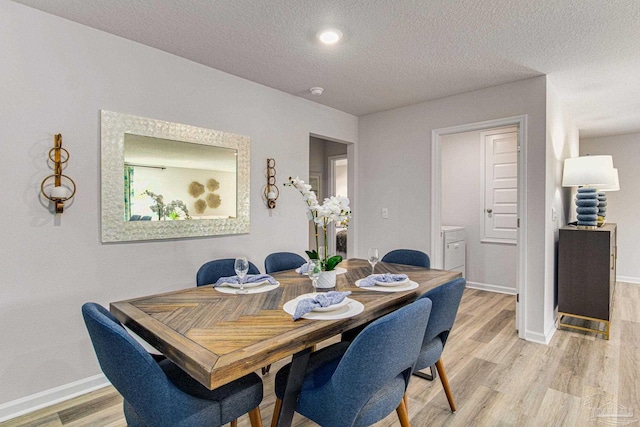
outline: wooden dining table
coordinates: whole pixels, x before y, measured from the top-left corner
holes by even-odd
[[[347,273],[337,275],[336,288],[332,290],[353,292],[349,297],[365,306],[362,312],[346,319],[326,320],[294,319],[282,309],[285,303],[303,294],[314,291],[309,278],[292,270],[271,274],[281,285],[267,292],[243,294],[224,293],[208,285],[110,303],[110,311],[114,316],[207,388],[214,389],[286,357],[293,356],[291,369],[280,411],[279,426],[290,426],[311,348],[322,341],[363,325],[415,300],[420,295],[437,286],[459,277],[459,272],[380,262],[375,267],[375,273],[404,273],[418,285],[415,289],[399,292],[382,292],[356,286],[355,282],[371,274],[371,267],[365,259],[348,259],[339,264]]]

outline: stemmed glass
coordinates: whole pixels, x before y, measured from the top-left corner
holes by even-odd
[[[245,294],[249,292],[244,288],[244,280],[249,268],[249,264],[246,257],[236,257],[234,264],[234,269],[238,277],[240,284],[240,288],[235,292],[238,294]]]
[[[370,264],[372,268],[372,273],[371,273],[373,276],[374,272],[375,265],[379,260],[378,248],[370,248],[368,251],[368,261]]]
[[[320,276],[321,270],[320,265],[320,261],[318,260],[310,260],[308,264],[308,275],[309,277],[312,281],[312,285],[314,289],[315,290],[317,286],[317,282]]]

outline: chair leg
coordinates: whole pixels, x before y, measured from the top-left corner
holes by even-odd
[[[262,375],[264,375],[270,371],[271,364],[267,365],[266,367],[262,367]]]
[[[405,405],[404,396],[403,399],[400,403],[396,410],[400,423],[401,427],[410,427],[410,423],[408,413],[407,406]]]
[[[257,407],[250,411],[249,412],[250,423],[251,427],[263,427],[259,406],[257,406]]]
[[[282,400],[280,398],[276,398],[275,404],[274,407],[274,412],[272,418],[271,427],[276,427],[278,422],[279,415],[282,404]]]
[[[441,381],[447,398],[449,404],[452,412],[456,412],[456,407],[449,384],[448,380],[442,360],[443,359],[439,359],[436,363],[437,372],[440,374]]]
[[[437,376],[436,366],[434,365],[433,365],[429,367],[430,369],[431,374],[427,374],[423,372],[419,371],[416,371],[412,374],[414,375],[421,378],[425,379],[429,381],[433,381]]]
[[[408,397],[406,391],[405,394],[403,396],[403,401],[405,406],[408,412]]]
[[[237,419],[235,419],[231,421],[230,426],[231,427],[237,427],[238,422]]]

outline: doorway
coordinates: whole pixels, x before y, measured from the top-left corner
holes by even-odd
[[[307,182],[311,185],[317,197],[320,204],[325,198],[338,195],[351,198],[352,189],[350,185],[350,175],[352,175],[349,164],[350,150],[351,144],[333,141],[312,135],[309,141],[309,178]],[[331,223],[328,228],[328,234],[329,238],[327,250],[329,254],[341,255],[346,260],[348,253],[348,239],[349,234],[347,224],[337,224]],[[315,235],[313,225],[310,221],[308,246],[310,250],[316,249]]]
[[[481,150],[485,145],[480,143],[481,133],[492,134],[492,129],[515,128],[517,135],[515,158],[517,159],[516,186],[517,213],[513,219],[516,225],[514,243],[517,242],[511,264],[515,277],[515,289],[486,289],[496,291],[516,294],[516,326],[520,337],[524,338],[526,319],[526,303],[525,299],[526,279],[526,218],[523,214],[526,210],[526,199],[524,190],[526,186],[526,116],[516,117],[433,130],[432,137],[431,228],[431,250],[434,268],[442,268],[443,262],[442,225],[465,225],[463,224],[448,224],[449,214],[442,211],[446,204],[453,197],[458,205],[457,209],[464,214],[472,215],[477,226],[472,235],[468,234],[469,239],[475,239],[477,245],[493,245],[494,252],[508,251],[509,242],[480,243],[480,223],[486,219],[488,207],[484,207],[484,193],[477,184],[474,188],[477,194],[469,193],[478,199],[478,209],[473,212],[465,212],[469,204],[462,203],[465,196],[460,194],[460,182],[456,190],[455,184],[445,182],[447,173],[444,169],[443,157],[449,150],[444,145],[449,138],[453,139],[466,133],[477,135],[475,146],[475,165],[477,172],[482,168],[482,173],[475,174],[476,184],[484,180],[485,159]],[[455,174],[459,176],[467,175],[469,171],[463,166],[459,167],[447,163],[447,169],[455,168]],[[471,272],[469,264],[467,262],[467,276]],[[477,263],[482,267],[484,260],[480,259]],[[495,254],[491,257],[500,259],[501,255]],[[473,282],[473,275],[467,278]],[[443,184],[449,187],[443,189]],[[496,264],[491,260],[490,265]],[[460,216],[454,218],[462,220]]]

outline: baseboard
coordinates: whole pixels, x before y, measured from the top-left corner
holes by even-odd
[[[488,291],[506,294],[515,295],[517,293],[515,289],[502,286],[466,281],[466,287],[469,288]]]
[[[616,281],[619,282],[623,282],[635,284],[640,284],[640,278],[635,277],[621,276],[616,276]]]
[[[28,396],[12,401],[0,405],[0,422],[6,421],[64,401],[101,388],[111,384],[103,374],[97,375]]]

